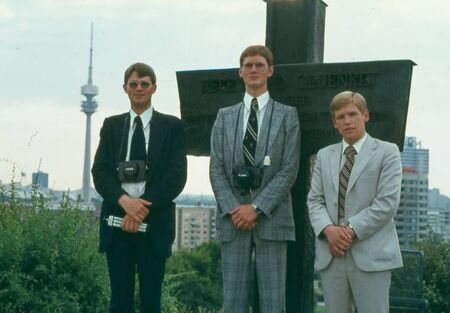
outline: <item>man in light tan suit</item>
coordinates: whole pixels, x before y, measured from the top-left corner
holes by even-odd
[[[362,313],[389,313],[389,290],[391,278],[391,270],[402,266],[401,254],[393,218],[397,211],[400,195],[402,174],[399,150],[396,145],[373,138],[365,132],[365,124],[370,119],[365,99],[358,93],[344,90],[331,100],[330,109],[334,126],[343,138],[342,142],[325,147],[318,152],[312,176],[311,189],[308,195],[309,216],[316,236],[316,255],[315,266],[320,272],[327,313],[352,313],[355,307]]]

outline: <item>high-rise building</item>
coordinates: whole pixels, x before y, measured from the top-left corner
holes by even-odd
[[[81,107],[81,111],[86,114],[86,125],[85,144],[84,165],[83,172],[82,195],[83,201],[87,203],[90,202],[90,179],[91,175],[90,171],[91,163],[90,165],[91,147],[91,115],[95,113],[97,109],[98,103],[93,99],[98,93],[98,87],[93,84],[92,74],[93,70],[92,66],[93,48],[93,24],[91,24],[91,38],[90,57],[89,64],[88,79],[87,84],[81,87],[81,94],[86,97],[86,101],[82,101]]]
[[[194,248],[204,243],[208,242],[215,237],[215,206],[204,206],[200,204],[196,205],[177,205],[176,212],[176,237],[173,246],[174,251],[184,248]]]
[[[427,216],[428,200],[428,183],[429,161],[429,149],[421,149],[421,143],[414,137],[405,137],[404,149],[401,156],[403,171],[400,203],[395,220],[400,244],[402,248],[409,247],[422,235],[427,234],[428,214]]]
[[[421,142],[415,137],[405,137],[403,153],[402,151],[401,155],[401,159],[403,168],[407,171],[413,171],[414,173],[427,174],[428,176],[429,170],[429,150],[421,148]]]
[[[450,241],[450,198],[446,196],[441,194],[439,189],[434,188],[428,191],[428,224],[431,229],[434,233],[442,236],[445,240]]]
[[[39,188],[44,189],[48,189],[48,173],[43,172],[41,171],[37,171],[39,172],[32,173],[32,184],[36,184]]]

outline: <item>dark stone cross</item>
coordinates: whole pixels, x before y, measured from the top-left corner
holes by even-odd
[[[292,189],[294,216],[296,228],[296,241],[288,244],[288,256],[286,302],[287,313],[311,313],[314,309],[313,301],[314,259],[314,236],[310,226],[306,204],[311,168],[311,156],[324,146],[338,142],[341,138],[332,125],[329,110],[329,103],[333,96],[344,90],[351,90],[359,92],[366,98],[370,112],[370,120],[366,128],[372,136],[395,143],[402,149],[405,131],[413,63],[409,60],[322,64],[323,58],[325,14],[326,4],[319,0],[267,0],[267,17],[266,44],[274,54],[275,68],[274,75],[269,81],[270,96],[281,103],[297,107],[301,126],[301,158],[298,178]],[[181,71],[177,73],[182,119],[188,124],[188,154],[199,156],[209,155],[210,147],[210,132],[219,108],[231,105],[242,101],[245,87],[238,74],[238,68],[213,70]]]

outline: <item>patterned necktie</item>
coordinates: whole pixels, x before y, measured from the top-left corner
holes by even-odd
[[[258,122],[256,114],[258,110],[258,103],[257,98],[253,98],[251,102],[250,113],[245,134],[244,138],[243,145],[245,164],[248,166],[254,166],[255,160],[254,158],[256,149],[258,134]]]
[[[135,125],[135,129],[132,138],[130,152],[130,161],[133,160],[141,160],[146,161],[146,155],[145,138],[143,130],[143,126],[142,121],[140,116],[136,116],[134,120]]]
[[[346,156],[346,160],[344,165],[340,173],[339,180],[338,203],[338,220],[344,219],[345,213],[345,199],[349,180],[351,171],[354,164],[354,156],[357,152],[353,146],[349,146],[345,149],[344,153]]]

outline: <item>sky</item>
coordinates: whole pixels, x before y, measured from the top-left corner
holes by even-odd
[[[39,168],[49,174],[49,187],[62,190],[81,188],[85,137],[85,115],[80,110],[81,100],[80,87],[87,83],[90,41],[90,24],[94,23],[93,82],[99,87],[98,110],[92,117],[92,159],[98,144],[100,127],[107,116],[122,113],[129,109],[128,98],[122,89],[123,73],[129,65],[139,61],[152,65],[157,73],[158,87],[151,104],[161,112],[180,116],[176,71],[237,67],[239,55],[246,46],[265,43],[266,5],[262,0],[9,0],[0,0],[0,180],[5,183],[11,180],[12,164],[27,175],[22,178],[17,174],[15,180],[29,185],[32,174]],[[443,194],[450,195],[450,124],[447,120],[450,116],[450,2],[443,0],[327,0],[324,62],[348,62],[377,60],[410,59],[417,63],[413,71],[406,135],[416,136],[424,148],[430,151],[429,188],[439,188]],[[208,174],[209,158],[189,156],[188,180],[184,193],[212,194]]]

